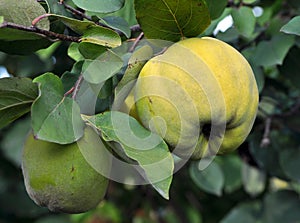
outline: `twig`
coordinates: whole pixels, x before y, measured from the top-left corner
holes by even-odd
[[[64,94],[64,98],[65,97],[69,95],[74,92],[75,87],[74,86]]]
[[[80,38],[78,37],[70,36],[62,34],[59,34],[51,31],[40,29],[37,27],[31,26],[33,27],[28,27],[21,25],[9,22],[5,22],[0,25],[0,28],[10,28],[25,31],[43,35],[45,37],[46,37],[52,41],[57,41],[57,39],[60,40],[65,41],[76,42],[80,42]]]
[[[72,95],[72,99],[75,99],[79,90],[81,84],[83,80],[83,76],[81,73],[80,75],[74,86],[74,89]]]
[[[142,31],[140,34],[135,40],[133,44],[129,50],[129,52],[131,52],[132,53],[135,49],[137,45],[143,37],[144,35],[144,34]]]
[[[271,125],[272,120],[271,117],[268,117],[266,120],[265,124],[265,128],[264,133],[260,146],[262,148],[267,147],[271,142],[271,141],[269,137],[270,133]]]
[[[66,9],[70,11],[74,14],[79,16],[88,20],[93,21],[91,17],[86,15],[82,12],[68,5],[63,1],[62,1],[58,4],[62,4]]]

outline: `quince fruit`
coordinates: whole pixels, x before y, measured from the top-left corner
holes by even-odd
[[[175,154],[181,157],[196,159],[217,154],[223,154],[233,151],[243,143],[252,128],[257,113],[259,94],[254,74],[247,60],[235,49],[223,41],[208,37],[186,39],[179,41],[168,48],[164,53],[149,60],[142,69],[135,86],[134,99],[138,117],[144,126],[163,137]]]
[[[90,165],[86,160],[85,155],[90,153],[99,158],[102,154],[95,154],[95,148],[104,145],[99,142],[100,139],[97,133],[90,127],[86,127],[84,131],[84,136],[77,142],[66,145],[62,145],[35,139],[31,133],[26,140],[23,152],[22,167],[26,189],[29,195],[37,205],[49,207],[48,209],[55,212],[74,213],[79,213],[87,211],[97,206],[105,195],[108,183],[108,179],[103,176]],[[105,156],[98,161],[109,168],[110,162]]]

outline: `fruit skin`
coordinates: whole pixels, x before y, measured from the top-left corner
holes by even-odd
[[[234,150],[242,144],[248,135],[253,125],[257,112],[259,95],[255,78],[250,66],[244,57],[234,48],[222,41],[208,37],[186,39],[178,42],[169,47],[164,54],[155,57],[147,62],[141,71],[135,87],[135,97],[137,113],[144,126],[161,135],[170,146],[175,154],[185,158],[199,159],[205,156],[228,153]],[[163,119],[155,119],[156,115]]]
[[[92,147],[99,146],[98,141],[100,138],[91,127],[86,127],[84,131],[84,136],[76,143],[65,145],[58,144],[34,139],[32,134],[29,135],[25,143],[23,152],[22,167],[26,189],[29,195],[37,205],[48,207],[52,212],[79,213],[87,211],[97,206],[104,196],[106,192],[108,181],[105,177],[101,175],[89,165],[82,154],[82,150],[93,150]],[[107,159],[102,159],[108,167],[110,163]]]

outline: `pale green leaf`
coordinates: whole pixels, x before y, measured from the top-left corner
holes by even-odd
[[[132,117],[124,113],[114,111],[112,112],[107,112],[90,117],[85,116],[84,119],[100,131],[103,139],[108,142],[116,142],[121,148],[123,153],[130,159],[136,161],[145,173],[140,172],[144,179],[150,182],[151,184],[164,198],[169,199],[169,191],[172,180],[174,165],[173,157],[169,151],[167,145],[161,137],[147,130],[142,126]],[[115,152],[123,157],[119,150],[115,150]]]
[[[153,53],[153,51],[151,47],[147,45],[145,45],[134,52],[131,56],[129,60],[127,68],[122,78],[118,84],[115,89],[115,99],[114,106],[117,111],[120,105],[121,105],[132,89],[138,76],[140,71],[146,62],[152,57]]]
[[[292,18],[287,24],[282,27],[280,31],[288,34],[292,34],[300,36],[300,16],[295,16],[297,17]]]
[[[243,185],[246,192],[252,196],[256,196],[260,194],[265,188],[266,181],[266,177],[265,173],[254,167],[253,167],[246,163],[243,163],[242,170],[242,175]]]
[[[253,13],[251,8],[246,6],[242,6],[242,7],[235,9],[232,10],[232,15],[234,22],[234,24],[237,29],[240,33],[246,37],[251,37],[254,31],[256,22],[256,19]]]
[[[85,60],[83,66],[82,70],[84,79],[90,83],[94,84],[98,84],[103,82],[107,80],[113,76],[121,69],[123,65],[123,61],[119,56],[112,52],[112,51],[108,50],[100,56],[95,60]]]

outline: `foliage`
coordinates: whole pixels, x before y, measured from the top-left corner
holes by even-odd
[[[33,222],[37,223],[58,222],[80,223],[103,222],[176,222],[235,223],[241,221],[263,223],[300,222],[300,171],[300,80],[298,59],[300,55],[299,27],[300,3],[296,0],[232,0],[186,0],[182,1],[134,0],[89,1],[75,0],[30,0],[22,1],[0,0],[0,68],[8,71],[10,78],[0,78],[0,222]],[[140,70],[148,59],[163,52],[174,41],[191,36],[213,36],[230,44],[241,52],[250,63],[255,74],[260,93],[259,111],[252,131],[246,142],[235,152],[229,155],[216,157],[206,170],[201,170],[196,161],[190,161],[181,167],[175,175],[168,176],[180,162],[180,158],[172,156],[163,140],[142,127],[137,120],[117,111],[133,86]],[[133,166],[133,170],[142,176],[141,185],[135,184],[132,178],[121,179],[122,173],[116,173],[117,182],[111,180],[105,200],[100,203],[96,209],[77,215],[55,214],[35,205],[26,194],[20,166],[23,142],[31,128],[39,139],[65,144],[77,141],[82,135],[84,126],[87,122],[98,130],[103,141],[109,151]],[[234,25],[224,31],[217,31],[218,24],[227,16],[231,17]],[[140,146],[143,138],[147,138],[157,146],[152,150],[145,150],[149,143]],[[146,164],[164,160],[159,169]],[[123,129],[127,124],[134,134]],[[137,146],[142,148],[136,153]]]

